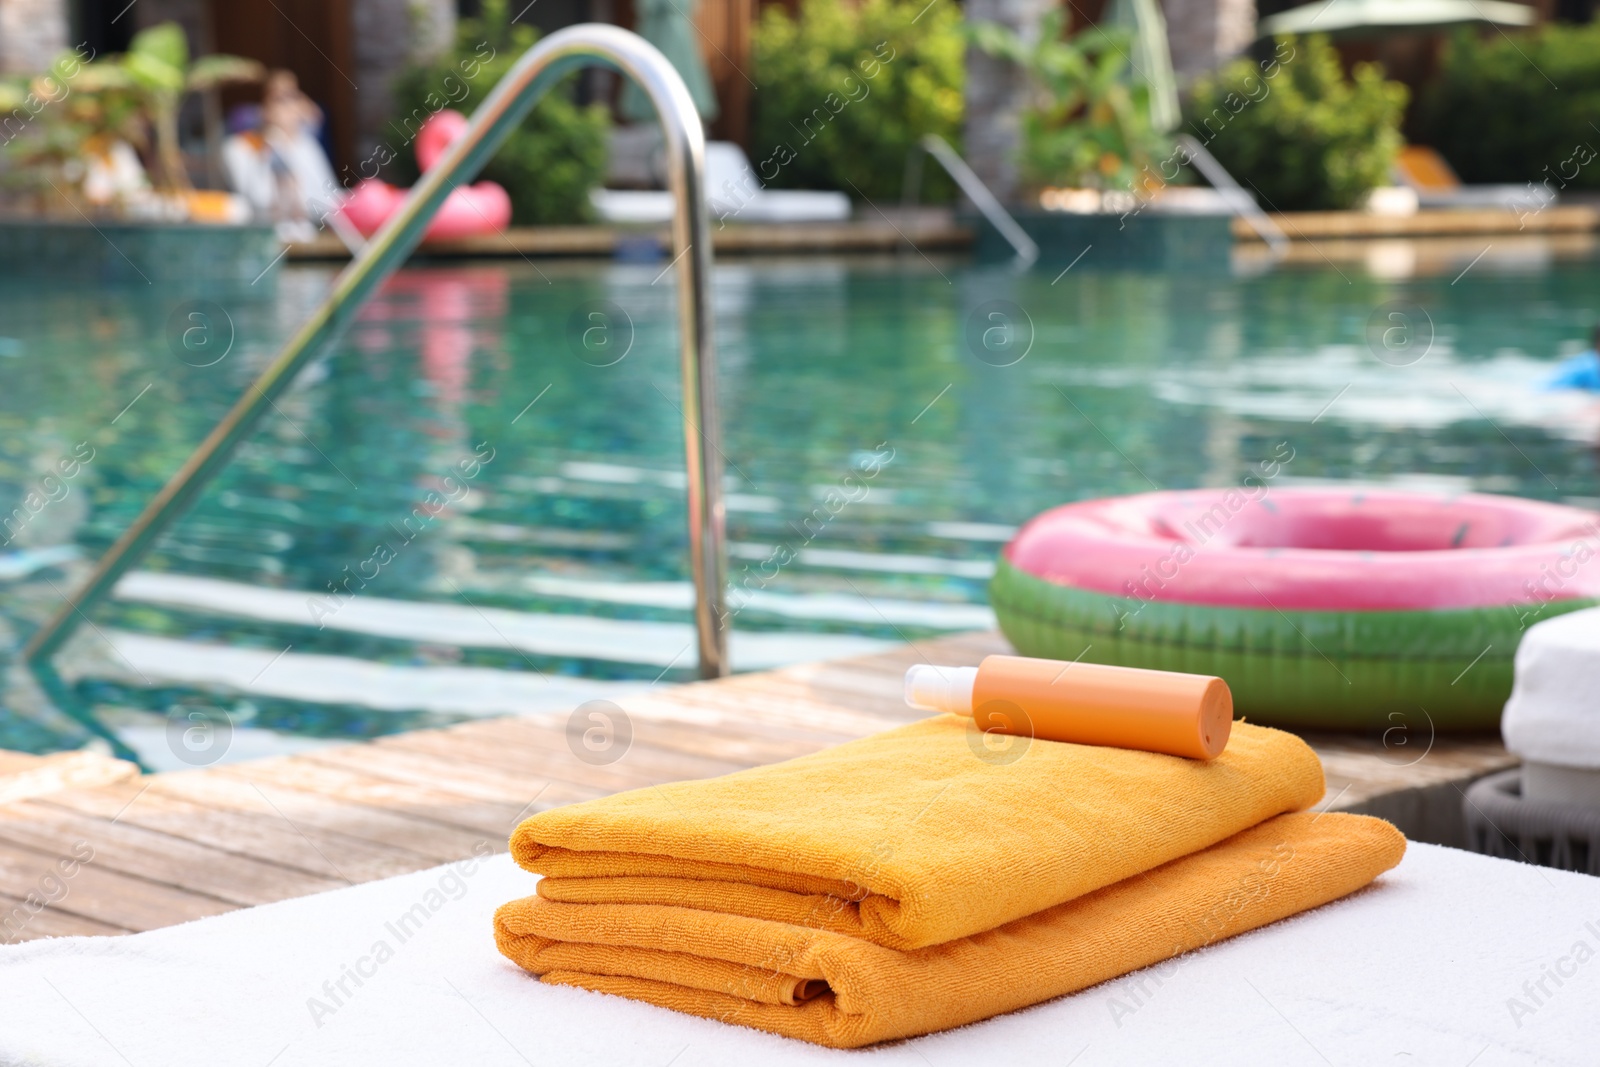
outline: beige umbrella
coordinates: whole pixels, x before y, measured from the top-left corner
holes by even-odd
[[[1258,23],[1258,36],[1298,35],[1325,33],[1339,37],[1377,36],[1396,31],[1437,29],[1455,25],[1478,23],[1519,27],[1531,25],[1536,17],[1533,8],[1503,0],[1317,0],[1311,3],[1262,19]]]

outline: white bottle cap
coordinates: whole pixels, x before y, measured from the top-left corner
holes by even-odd
[[[973,691],[979,668],[969,667],[949,667],[920,664],[911,667],[906,673],[904,687],[905,701],[909,706],[925,710],[948,712],[968,716],[973,714]]]

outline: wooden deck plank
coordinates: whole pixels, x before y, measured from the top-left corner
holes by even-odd
[[[715,737],[709,739],[706,748],[700,751],[658,747],[647,737],[649,721],[642,719],[632,728],[632,737],[627,749],[628,769],[648,782],[717,776],[741,769],[749,763],[715,751]],[[481,723],[482,729],[472,731],[475,738],[492,742],[506,741],[516,752],[540,752],[559,761],[590,765],[575,755],[568,734],[567,716],[501,717]]]
[[[65,789],[90,787],[138,777],[139,769],[135,764],[90,751],[60,752],[42,756],[0,750],[0,805]]]
[[[0,842],[20,845],[47,855],[70,859],[88,849],[96,866],[185,890],[189,889],[240,905],[253,905],[341,887],[344,882],[236,853],[230,853],[128,823],[92,817],[67,809],[34,802],[26,802],[0,809]]]
[[[235,910],[237,905],[224,900],[102,868],[90,860],[76,864],[69,878],[57,860],[57,855],[0,842],[0,894],[24,900],[31,894],[55,899],[48,909],[131,930],[150,929]]]
[[[641,751],[609,763],[588,763],[578,760],[567,747],[564,729],[529,730],[516,739],[501,734],[500,720],[470,724],[475,727],[497,726],[493,732],[477,729],[467,732],[452,729],[423,737],[400,735],[379,740],[380,744],[409,751],[430,753],[509,772],[525,768],[553,780],[575,786],[592,785],[610,793],[664,782],[711,776],[735,767],[713,770],[698,761],[665,762],[656,755]]]
[[[740,694],[731,699],[713,689],[702,690],[695,701],[673,700],[670,696],[630,698],[626,709],[636,728],[648,731],[647,742],[657,748],[678,751],[694,751],[693,745],[735,763],[786,758],[777,753],[791,749],[812,747],[855,736],[864,720],[852,716],[849,727],[839,723],[819,722],[813,704],[797,709],[793,700]]]
[[[0,944],[9,944],[41,938],[67,936],[105,936],[133,932],[126,928],[105,923],[49,907],[39,907],[40,900],[32,902],[0,894]]]
[[[20,937],[146,929],[232,908],[404,873],[466,856],[486,842],[500,851],[515,821],[535,811],[621,790],[719,774],[808,752],[922,717],[902,704],[902,672],[915,661],[966,666],[1008,648],[997,633],[973,633],[921,641],[874,655],[651,690],[616,701],[628,716],[633,743],[608,762],[583,760],[569,747],[566,714],[484,720],[248,763],[56,792],[0,808],[0,922],[37,888],[57,856],[83,840],[96,849],[59,902],[26,917]],[[1305,734],[1324,762],[1329,786],[1324,805],[1392,817],[1419,839],[1446,840],[1459,820],[1459,791],[1475,777],[1516,763],[1493,736],[1406,738],[1409,748],[1373,735]]]
[[[297,828],[276,814],[263,815],[207,806],[151,788],[127,786],[55,794],[41,802],[148,828],[225,852],[273,859],[275,863],[309,873],[360,882],[418,870],[419,855],[346,837],[326,834],[315,827]],[[338,853],[337,867],[326,858],[330,851]]]
[[[898,225],[872,218],[826,223],[789,224],[739,223],[714,229],[711,236],[715,254],[891,252],[912,246],[926,251],[966,249],[976,238],[971,228],[940,217],[902,219]],[[664,248],[671,247],[670,234],[666,228],[597,225],[512,227],[496,235],[423,243],[419,255],[431,258],[494,258],[540,256],[613,256],[625,241],[654,240]],[[325,232],[308,241],[289,244],[287,254],[291,260],[346,259],[351,255],[345,245],[332,235]]]
[[[519,810],[530,812],[603,795],[602,789],[571,786],[532,774],[520,774],[476,766],[466,767],[462,763],[424,751],[416,752],[370,746],[346,746],[310,752],[298,758],[312,764],[352,769],[397,783],[431,785],[447,789],[455,794],[480,800],[522,802]]]
[[[1536,211],[1517,211],[1499,207],[1421,211],[1409,216],[1388,216],[1349,211],[1296,212],[1275,214],[1270,217],[1294,241],[1343,237],[1386,238],[1446,235],[1481,235],[1535,233],[1582,233],[1600,228],[1600,211],[1588,205],[1560,205]],[[1261,241],[1260,235],[1241,218],[1235,218],[1230,224],[1233,237],[1242,241]]]
[[[810,737],[777,737],[732,723],[690,723],[669,714],[667,706],[659,704],[648,706],[635,705],[627,712],[631,729],[630,758],[635,752],[652,754],[659,760],[651,767],[681,777],[707,777],[762,763],[781,761],[818,746]],[[570,756],[564,720],[508,719],[502,721],[516,741],[525,730],[538,731],[531,741],[548,744],[553,731],[559,731],[560,742]]]
[[[507,800],[488,801],[462,796],[433,785],[403,784],[355,770],[290,759],[272,759],[229,767],[230,773],[266,786],[279,785],[306,792],[335,797],[352,803],[403,814],[407,817],[475,834],[507,837],[523,806]]]
[[[276,814],[299,832],[315,828],[329,835],[328,858],[337,865],[347,840],[381,845],[437,863],[472,854],[482,834],[414,819],[397,812],[381,810],[277,782],[263,784],[222,769],[211,773],[178,775],[157,785],[162,793],[201,803],[265,816]]]

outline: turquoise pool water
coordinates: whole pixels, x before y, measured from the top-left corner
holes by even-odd
[[[983,593],[995,553],[1018,522],[1061,501],[1147,489],[1237,483],[1260,461],[1293,451],[1280,483],[1350,480],[1509,493],[1596,506],[1595,401],[1534,388],[1559,356],[1578,350],[1600,310],[1600,262],[1492,251],[1466,269],[1476,249],[1399,279],[1357,261],[1206,274],[1066,272],[1027,275],[922,257],[726,261],[715,275],[738,668],[758,668],[990,624]],[[153,756],[173,708],[227,715],[242,754],[519,710],[554,709],[692,675],[673,294],[664,265],[502,261],[404,271],[325,361],[310,370],[218,484],[61,660],[77,691]],[[11,651],[136,513],[327,289],[332,270],[290,266],[254,287],[90,289],[11,278],[0,285],[0,492],[12,517],[0,555],[0,598]],[[0,745],[43,750],[82,743],[78,727],[45,707],[12,665]],[[785,545],[793,562],[763,566]]]

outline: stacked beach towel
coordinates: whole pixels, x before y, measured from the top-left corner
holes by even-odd
[[[1325,791],[1320,763],[1308,745],[1286,733],[1236,722],[1224,755],[1205,762],[1145,752],[1033,740],[1017,760],[993,759],[959,718],[940,716],[783,763],[712,779],[652,787],[537,814],[518,827],[510,844],[517,863],[543,876],[535,895],[500,907],[494,924],[501,952],[545,981],[602,991],[835,1047],[853,1047],[962,1025],[1074,991],[1345,896],[1400,861],[1405,840],[1386,822],[1361,816],[1305,812]]]

